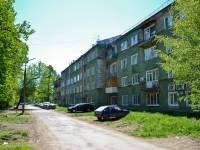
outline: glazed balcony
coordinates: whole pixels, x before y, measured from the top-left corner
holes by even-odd
[[[117,87],[117,78],[111,78],[107,80],[106,81],[106,90],[105,88],[106,91],[104,92],[109,93],[117,93],[118,92]]]
[[[112,62],[116,60],[117,58],[117,54],[116,53],[113,53],[109,54],[106,58],[107,63],[108,62]]]

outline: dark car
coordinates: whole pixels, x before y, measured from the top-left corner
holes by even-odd
[[[55,109],[56,107],[56,105],[52,103],[49,103],[49,105],[47,105],[47,109]]]
[[[92,104],[88,103],[80,103],[73,106],[69,107],[68,106],[68,111],[71,112],[78,112],[76,111],[87,112],[94,111],[94,106]]]
[[[129,110],[122,109],[119,107],[115,105],[111,105],[107,106],[102,106],[95,110],[94,112],[94,116],[95,116],[99,119],[97,120],[101,120],[103,118],[104,120],[108,120],[112,117],[120,118],[126,116],[129,112]]]

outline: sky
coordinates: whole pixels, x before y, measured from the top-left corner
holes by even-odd
[[[59,74],[68,67],[70,62],[79,58],[83,54],[91,48],[93,44],[96,44],[96,41],[106,39],[115,36],[123,34],[125,31],[133,26],[150,14],[168,0],[15,0],[14,8],[17,13],[16,19],[16,23],[21,23],[25,20],[29,22],[31,26],[36,32],[30,36],[28,41],[26,42],[29,47],[29,51],[28,58],[31,59],[36,58],[28,63],[30,64],[41,61],[47,65],[52,65],[54,69]]]

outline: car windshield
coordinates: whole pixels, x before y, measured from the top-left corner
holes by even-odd
[[[101,111],[105,109],[106,108],[108,107],[106,106],[101,106],[103,107],[99,107],[99,108],[95,110],[97,111]]]
[[[115,108],[115,110],[121,110],[121,108],[117,106],[113,108]]]

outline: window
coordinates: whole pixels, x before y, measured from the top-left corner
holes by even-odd
[[[82,78],[82,73],[80,73],[80,81]]]
[[[151,94],[147,94],[147,102],[148,106],[158,106],[159,104],[159,94],[155,93],[149,93]]]
[[[88,69],[87,72],[87,77],[91,76],[90,75],[90,69]]]
[[[121,51],[123,51],[127,49],[127,41],[126,41],[122,43],[121,44]]]
[[[158,81],[158,69],[153,69],[155,70],[151,70],[146,72],[146,76],[147,82],[156,81]]]
[[[139,74],[134,74],[132,77],[132,84],[138,84],[139,83],[138,78],[139,80]]]
[[[138,60],[138,54],[134,54],[136,55],[132,55],[131,58],[131,65],[133,65],[137,64]]]
[[[169,106],[178,106],[178,93],[176,92],[171,92],[169,93],[168,94],[168,102]]]
[[[91,75],[95,75],[95,68],[94,66],[91,70]]]
[[[189,107],[192,105],[192,102],[190,97],[191,93],[192,92],[186,92],[186,106]]]
[[[133,95],[132,98],[132,105],[134,105],[139,106],[140,104],[140,99],[139,95]]]
[[[166,52],[167,54],[171,53],[172,49],[172,46],[169,44],[167,44],[166,47]]]
[[[94,52],[91,54],[91,58],[93,58],[91,60],[95,59],[96,57],[96,52]]]
[[[91,98],[91,103],[95,103],[95,98]]]
[[[76,63],[74,66],[74,71],[76,71]]]
[[[76,75],[74,78],[74,84],[76,81]]]
[[[79,67],[79,63],[77,63],[77,69],[79,69],[80,65]]]
[[[80,92],[82,92],[82,85],[80,85]]]
[[[171,26],[172,24],[172,19],[169,15],[168,17],[164,18],[164,25],[165,29]]]
[[[117,71],[117,65],[118,64],[114,63],[110,66],[110,73],[113,73]]]
[[[73,84],[73,78],[71,78],[71,84]]]
[[[131,38],[131,46],[132,46],[138,43],[138,35],[137,34],[135,35]]]
[[[121,80],[121,85],[122,87],[127,86],[127,75],[126,77],[122,77]]]
[[[73,93],[76,93],[76,88],[74,86],[73,90]]]
[[[91,90],[95,89],[95,82],[94,80],[91,84]]]
[[[122,98],[122,106],[128,106],[128,95],[123,95]]]
[[[144,39],[145,41],[149,39],[150,39],[150,37],[156,33],[155,26],[155,24],[154,24],[149,27],[145,29],[144,30]]]
[[[79,86],[77,86],[76,91],[78,94],[79,92]]]
[[[79,75],[77,75],[77,81],[79,81]]]
[[[184,84],[176,84],[176,90],[184,90]]]
[[[88,55],[87,58],[87,62],[90,62],[90,55]]]
[[[121,60],[121,69],[123,69],[127,68],[127,59],[123,59],[125,60]]]
[[[175,91],[175,84],[173,83],[169,83],[168,86],[168,91]]]
[[[155,50],[155,46],[144,50],[145,54],[145,60],[148,60],[156,57],[157,55],[156,51]]]
[[[90,84],[88,82],[87,86],[87,90],[90,90]]]
[[[173,74],[172,71],[169,71],[168,74],[168,78],[173,78]]]

